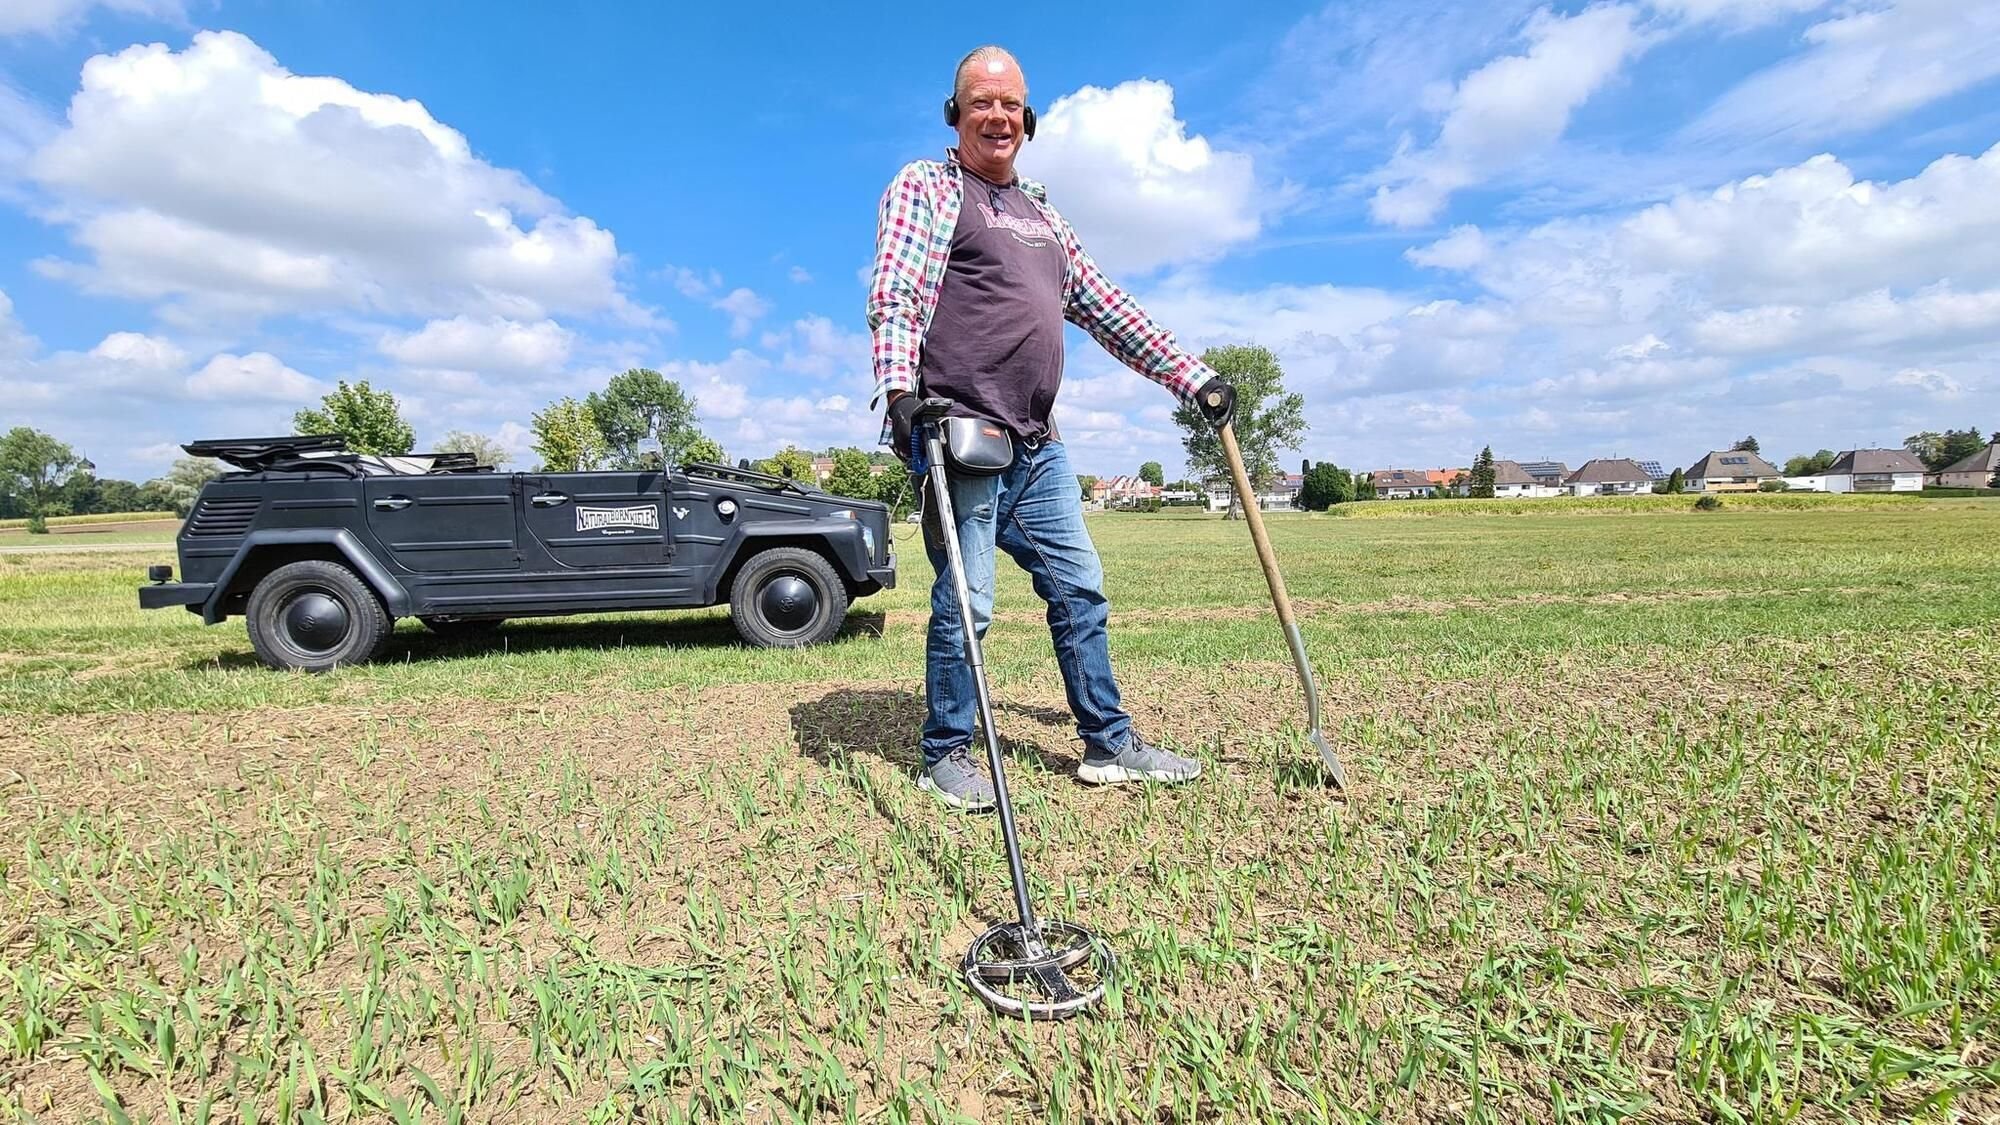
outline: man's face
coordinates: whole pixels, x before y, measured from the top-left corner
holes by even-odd
[[[1025,80],[1016,66],[998,59],[997,71],[982,61],[969,68],[969,79],[958,96],[960,114],[957,126],[961,156],[977,167],[1010,170],[1023,138],[1023,114],[1026,103]]]

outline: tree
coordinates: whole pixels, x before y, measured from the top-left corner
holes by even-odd
[[[1836,455],[1832,450],[1822,449],[1811,455],[1801,455],[1788,459],[1784,467],[1784,476],[1808,476],[1822,473],[1836,461]]]
[[[758,471],[812,483],[814,479],[813,459],[811,454],[789,444],[772,457],[759,462],[756,467]]]
[[[685,447],[682,451],[681,463],[692,462],[703,462],[713,464],[727,464],[725,453],[720,445],[704,434],[697,434]]]
[[[1972,426],[1962,430],[1952,430],[1946,431],[1939,455],[1940,461],[1933,469],[1941,469],[1973,455],[1983,449],[1986,444],[1979,430]]]
[[[1373,475],[1362,475],[1355,480],[1354,499],[1359,501],[1379,499]]]
[[[1298,448],[1306,429],[1302,396],[1283,390],[1283,372],[1275,356],[1262,346],[1238,345],[1207,349],[1201,359],[1235,387],[1237,396],[1233,429],[1252,489],[1264,490],[1278,473],[1278,450]],[[1183,443],[1190,468],[1204,478],[1233,479],[1216,429],[1202,415],[1194,404],[1179,405],[1172,418],[1184,430]],[[1235,518],[1236,505],[1245,501],[1232,486],[1228,518]]]
[[[484,435],[453,429],[434,445],[435,452],[446,453],[468,453],[474,455],[477,464],[499,469],[510,460],[510,455],[498,441]]]
[[[1096,476],[1079,474],[1077,478],[1081,495],[1081,500],[1087,502],[1092,499],[1095,486],[1099,480]]]
[[[1753,435],[1747,435],[1730,446],[1732,451],[1746,451],[1755,454],[1760,452],[1759,444]]]
[[[565,396],[531,417],[531,429],[535,437],[534,450],[541,458],[541,472],[587,471],[599,467],[607,453],[605,441],[589,408],[572,397]]]
[[[1671,494],[1682,494],[1685,490],[1685,477],[1682,469],[1676,467],[1670,473],[1665,483],[1665,492]]]
[[[836,495],[864,499],[877,498],[877,485],[865,453],[852,447],[838,450],[833,455],[833,470],[824,485],[827,491]]]
[[[414,431],[400,415],[397,400],[391,392],[374,390],[366,379],[351,385],[341,379],[335,391],[323,396],[321,408],[297,411],[293,420],[294,432],[300,434],[342,434],[350,451],[379,455],[397,455],[409,453],[414,444]]]
[[[190,512],[202,487],[225,471],[220,463],[208,458],[182,457],[176,459],[164,477],[148,481],[143,490],[158,496],[160,501],[183,517]]]
[[[1161,463],[1154,461],[1147,461],[1141,465],[1138,475],[1140,479],[1158,487],[1164,486],[1164,475]]]
[[[694,424],[696,401],[675,382],[650,369],[634,368],[613,377],[603,392],[592,392],[585,401],[608,447],[612,466],[624,469],[652,468],[684,462],[686,446],[700,435]],[[660,445],[656,453],[640,448],[651,439]]]
[[[58,493],[84,463],[71,447],[48,434],[28,427],[16,427],[0,438],[0,483],[22,502],[31,521],[56,512],[50,510]]]
[[[1944,436],[1934,431],[1925,431],[1904,438],[1903,448],[1914,456],[1929,469],[1945,463],[1939,460],[1944,446]]]
[[[1475,458],[1471,471],[1468,494],[1475,498],[1494,498],[1496,472],[1491,447],[1487,444]]]
[[[1300,506],[1310,511],[1323,511],[1334,505],[1351,501],[1354,497],[1354,484],[1351,472],[1329,462],[1321,462],[1304,474],[1299,499]]]
[[[2000,489],[2000,468],[1996,468],[1995,472],[1989,481],[1987,487],[1994,489]],[[1995,442],[2000,444],[2000,436],[1996,436]]]
[[[92,496],[81,506],[72,505],[72,510],[80,513],[115,513],[152,511],[147,502],[149,498],[144,488],[135,482],[119,479],[93,479]]]

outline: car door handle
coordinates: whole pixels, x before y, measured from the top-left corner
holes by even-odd
[[[550,492],[533,495],[530,502],[537,507],[553,507],[566,502],[570,499],[566,494]]]
[[[410,498],[401,496],[393,496],[374,499],[373,505],[375,509],[386,511],[397,511],[411,506],[413,502]]]

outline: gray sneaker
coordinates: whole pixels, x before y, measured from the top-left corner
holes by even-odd
[[[919,788],[933,793],[946,804],[971,811],[984,811],[994,807],[995,793],[990,779],[975,766],[967,750],[962,747],[951,751],[935,765],[928,768],[918,780]]]
[[[1077,771],[1078,778],[1087,783],[1101,785],[1138,781],[1173,783],[1188,781],[1198,777],[1202,770],[1200,763],[1146,743],[1137,733],[1133,733],[1118,752],[1112,753],[1096,749],[1088,749]]]

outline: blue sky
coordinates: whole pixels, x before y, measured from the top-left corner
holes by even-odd
[[[1516,459],[1634,456],[1682,465],[1751,432],[1771,455],[1897,443],[1916,429],[2000,428],[2000,7],[1929,0],[1655,0],[1591,4],[1015,5],[1009,33],[982,17],[838,18],[823,5],[589,6],[581,14],[490,4],[241,4],[203,0],[13,0],[0,15],[0,426],[36,425],[83,449],[106,475],[148,478],[196,438],[277,431],[340,378],[395,389],[424,444],[456,428],[495,436],[527,467],[531,412],[637,364],[665,370],[699,398],[703,425],[734,457],[873,440],[862,281],[879,193],[900,164],[950,142],[937,110],[961,52],[996,39],[1022,58],[1044,126],[1022,157],[1100,260],[1190,347],[1256,341],[1277,351],[1312,423],[1302,455],[1360,468],[1465,465],[1483,444]],[[1104,475],[1182,460],[1169,397],[1073,333],[1058,416],[1080,471]]]

